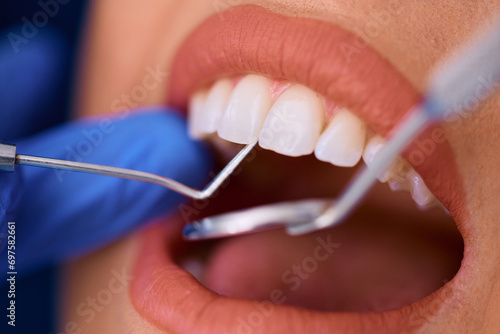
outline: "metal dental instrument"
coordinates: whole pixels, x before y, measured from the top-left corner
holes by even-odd
[[[500,81],[500,20],[487,35],[464,50],[441,69],[436,71],[429,81],[429,87],[421,103],[412,109],[407,116],[396,128],[392,137],[380,152],[371,169],[365,168],[351,182],[338,199],[329,201],[321,200],[315,204],[314,200],[309,200],[272,204],[261,207],[209,217],[187,225],[184,230],[184,238],[193,240],[229,236],[260,231],[264,228],[276,228],[285,227],[288,234],[299,235],[334,226],[344,220],[359,204],[376,181],[376,176],[386,169],[403,149],[430,124],[444,120],[447,110],[458,112],[470,109],[493,92]],[[475,101],[473,106],[469,105],[471,100]],[[321,207],[327,207],[319,213]],[[308,214],[315,216],[309,219]]]
[[[13,172],[15,164],[58,169],[109,176],[152,183],[165,187],[183,195],[196,199],[204,199],[211,196],[214,192],[246,157],[256,144],[256,143],[246,145],[203,190],[197,190],[171,179],[150,173],[108,166],[41,157],[17,154],[15,145],[0,143],[0,172]]]
[[[285,227],[291,224],[296,224],[308,222],[314,219],[323,213],[332,203],[332,199],[311,199],[304,200],[275,203],[227,213],[215,216],[204,218],[197,222],[190,223],[185,227],[183,232],[184,238],[189,240],[206,239],[210,239],[245,234],[251,231],[255,232]]]

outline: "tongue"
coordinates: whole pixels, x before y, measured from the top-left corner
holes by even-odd
[[[316,310],[365,312],[390,310],[415,302],[436,290],[453,277],[459,268],[462,251],[462,239],[456,230],[440,229],[421,222],[388,217],[373,219],[375,213],[365,211],[339,227],[300,237],[289,237],[281,230],[228,239],[218,244],[208,259],[202,278],[206,286],[219,293],[230,297],[259,300],[269,300]]]

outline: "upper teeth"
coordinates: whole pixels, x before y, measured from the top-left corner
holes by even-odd
[[[267,114],[272,105],[270,93],[270,80],[264,77],[255,75],[247,75],[236,85],[223,113],[217,131],[219,137],[234,142],[242,144],[248,144],[257,141]]]
[[[311,90],[301,85],[294,85],[289,88],[280,95],[268,113],[262,130],[259,139],[259,145],[264,148],[269,149],[282,154],[292,156],[297,156],[310,154],[314,151],[316,143],[321,133],[323,125],[323,113],[321,100],[317,94]]]
[[[335,165],[346,167],[351,167],[357,164],[362,156],[365,145],[366,137],[366,124],[349,111],[344,108],[337,113],[321,136],[315,148],[315,155],[320,160],[329,162]]]
[[[222,115],[227,105],[227,101],[230,97],[233,91],[233,85],[231,81],[227,79],[223,79],[216,82],[208,93],[206,90],[201,90],[194,94],[190,102],[190,113],[191,117],[190,128],[190,134],[194,137],[198,137],[207,134],[216,132]]]
[[[189,131],[192,137],[199,138],[217,132],[218,136],[226,140],[241,144],[249,144],[258,140],[261,147],[289,156],[299,156],[314,153],[318,159],[338,166],[351,167],[357,164],[362,156],[369,169],[385,141],[378,135],[367,140],[367,125],[347,109],[337,110],[325,130],[325,113],[332,112],[325,107],[325,99],[307,87],[298,84],[290,85],[277,97],[272,96],[278,90],[267,77],[252,74],[244,76],[235,86],[230,79],[220,79],[208,90],[200,90],[191,96],[189,116]],[[389,169],[378,178],[382,182],[388,182],[392,190],[408,190],[419,206],[428,207],[437,202],[414,169],[402,157],[398,157]]]

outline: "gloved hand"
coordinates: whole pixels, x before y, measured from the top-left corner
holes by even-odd
[[[146,171],[166,176],[193,186],[200,186],[207,179],[210,158],[204,148],[188,139],[184,120],[177,114],[163,108],[151,108],[134,113],[122,119],[118,117],[86,120],[68,123],[40,132],[40,129],[61,121],[65,116],[54,107],[54,99],[60,99],[57,93],[60,89],[63,75],[58,65],[66,52],[62,41],[48,28],[42,31],[15,55],[7,40],[0,41],[0,141],[17,144],[17,153],[81,161]],[[14,173],[0,174],[0,247],[1,259],[6,259],[2,242],[8,221],[16,221],[16,268],[20,276],[38,267],[70,258],[93,250],[119,238],[153,217],[175,211],[177,204],[185,198],[160,186],[136,181],[26,166],[17,166]]]
[[[116,239],[147,221],[162,214],[174,211],[184,198],[172,191],[157,185],[130,180],[28,166],[16,166],[15,173],[0,175],[1,190],[0,219],[4,223],[8,220],[16,222],[16,249],[17,269],[21,271],[51,262],[64,260],[95,249]],[[17,153],[102,164],[150,172],[169,177],[192,186],[201,186],[206,179],[209,171],[209,157],[203,147],[188,139],[185,121],[177,114],[167,110],[157,108],[149,111],[141,110],[121,120],[117,117],[110,119],[100,119],[81,121],[63,125],[17,142]]]

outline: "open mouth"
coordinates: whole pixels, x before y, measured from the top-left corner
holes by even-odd
[[[222,20],[218,17],[209,18],[183,44],[174,64],[169,95],[170,103],[188,111],[190,134],[216,147],[222,166],[234,152],[235,144],[260,143],[251,162],[212,199],[183,207],[181,215],[144,233],[142,250],[136,265],[136,278],[131,287],[132,300],[138,312],[161,329],[174,332],[199,333],[321,333],[401,333],[419,328],[450,299],[460,272],[464,243],[458,229],[464,236],[465,220],[463,194],[451,151],[439,126],[430,129],[379,177],[380,181],[359,210],[341,226],[300,237],[290,237],[280,230],[221,240],[189,243],[181,240],[180,231],[187,220],[259,204],[311,197],[337,197],[358,164],[370,165],[392,128],[419,99],[419,93],[386,60],[352,34],[334,25],[313,20],[281,16],[255,6],[240,6],[228,11]],[[358,46],[357,53],[345,48]]]

